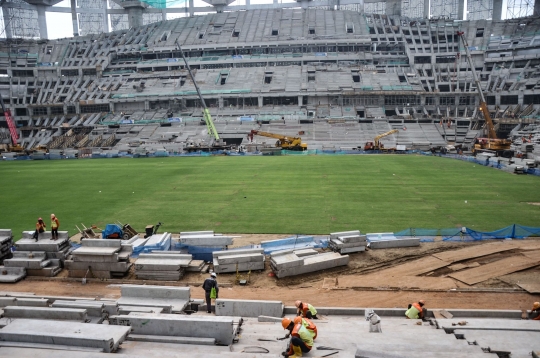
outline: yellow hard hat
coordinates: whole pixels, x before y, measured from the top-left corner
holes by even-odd
[[[302,303],[302,301],[298,300],[296,301],[295,302],[295,306],[298,308]]]
[[[288,329],[288,328],[292,321],[290,320],[292,319],[287,318],[283,318],[282,321],[282,325],[284,329]]]
[[[533,310],[535,310],[540,308],[540,302],[534,302],[533,306]]]

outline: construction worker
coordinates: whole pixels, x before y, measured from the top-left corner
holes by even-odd
[[[536,320],[540,320],[540,302],[534,302],[530,315],[531,319]]]
[[[51,240],[56,240],[58,239],[58,235],[59,221],[55,214],[51,214]]]
[[[318,334],[316,325],[309,319],[298,316],[295,318],[294,319],[294,324],[301,323],[311,332],[313,336],[313,340],[315,340]]]
[[[33,235],[33,237],[37,243],[38,240],[38,236],[40,232],[41,233],[45,232],[46,226],[46,225],[41,217],[39,217],[37,222],[36,225],[36,229]]]
[[[405,316],[409,319],[422,319],[426,316],[427,310],[422,306],[426,305],[424,300],[419,300],[419,301],[412,304],[409,304],[408,309],[405,313]]]
[[[313,336],[311,332],[300,322],[296,323],[292,320],[288,318],[282,318],[282,325],[284,329],[288,330],[291,337],[288,347],[286,351],[281,353],[285,357],[290,357],[294,358],[298,357],[302,357],[303,353],[308,353],[312,349],[313,343]]]
[[[218,298],[219,290],[218,284],[216,280],[217,276],[215,272],[212,272],[209,278],[205,279],[204,283],[203,283],[202,287],[205,291],[205,298],[207,306],[206,305],[207,311],[207,313],[211,313],[211,302],[212,298],[211,295],[212,289],[215,289],[216,295],[215,299],[216,299]]]
[[[311,319],[318,319],[317,315],[317,311],[314,306],[308,303],[303,302],[299,300],[295,301],[295,305],[297,308],[297,316],[300,316],[305,317]]]

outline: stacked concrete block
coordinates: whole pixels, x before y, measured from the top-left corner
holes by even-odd
[[[17,282],[26,277],[26,269],[23,267],[10,267],[0,266],[0,283],[13,283]]]
[[[338,252],[342,254],[365,251],[367,243],[366,235],[361,235],[359,229],[354,231],[340,232],[335,233],[331,233],[329,238],[328,245],[333,251]]]
[[[11,249],[13,245],[13,241],[12,230],[8,229],[0,229],[0,263],[5,259],[7,259],[11,257]]]
[[[5,342],[19,342],[19,346],[39,344],[42,348],[46,347],[51,348],[58,346],[76,347],[94,348],[101,352],[108,353],[115,352],[130,332],[130,327],[126,327],[107,325],[97,325],[77,322],[48,320],[16,319],[0,330],[0,341]]]
[[[194,246],[222,247],[225,247],[233,244],[233,237],[228,236],[224,236],[221,234],[217,234],[212,231],[199,231],[197,232],[180,232],[180,238],[179,243],[183,245]]]
[[[132,252],[132,244],[122,244],[122,240],[118,239],[83,239],[81,242],[82,246],[72,252],[70,259],[65,261],[65,265],[69,272],[69,277],[73,277],[80,278],[84,277],[89,278],[104,278],[123,277],[130,269],[132,265],[129,261],[129,257]]]
[[[13,261],[9,263],[5,262],[5,265],[11,267],[25,267],[27,276],[42,276],[51,277],[55,276],[62,270],[64,262],[71,249],[71,243],[69,239],[67,231],[59,231],[57,240],[52,240],[51,232],[46,232],[38,234],[38,242],[33,239],[34,231],[24,231],[21,239],[15,243],[16,251],[13,255]]]
[[[190,295],[190,287],[184,287],[154,286],[152,285],[121,285],[121,296],[117,301],[120,306],[128,306],[159,307],[163,308],[163,313],[182,312],[191,300]]]
[[[192,256],[193,255],[167,252],[159,253],[159,251],[146,254],[140,254],[135,264],[135,273],[138,279],[155,280],[178,280],[183,277],[185,271],[192,260]]]
[[[219,273],[233,272],[240,271],[264,270],[265,261],[264,250],[262,249],[248,249],[224,251],[219,251],[213,252],[213,260],[214,272]]]
[[[284,304],[280,301],[272,301],[250,300],[216,299],[216,308],[215,312],[217,316],[231,316],[254,317],[264,316],[277,317],[283,317]]]
[[[132,243],[135,247],[133,252],[137,255],[141,253],[149,253],[153,251],[166,251],[170,250],[171,246],[171,234],[166,232],[161,234],[155,234],[151,236],[146,239],[138,239]]]
[[[5,318],[12,319],[33,319],[78,321],[83,323],[89,321],[86,309],[76,308],[63,308],[41,307],[29,307],[7,306],[3,308]]]
[[[333,252],[319,254],[302,257],[298,257],[293,250],[285,250],[271,254],[271,268],[278,278],[303,274],[331,268],[339,266],[347,265],[349,261],[349,256]]]
[[[111,315],[114,315],[118,314],[118,303],[111,301],[88,301],[84,300],[78,301],[56,300],[50,305],[54,308],[61,308],[82,309],[87,311],[89,321],[93,323],[101,323]]]
[[[208,272],[209,265],[204,262],[206,261],[202,260],[192,260],[186,269],[187,272],[199,272],[203,273]]]
[[[230,345],[236,337],[238,327],[241,325],[242,319],[234,317],[200,316],[188,315],[176,315],[132,312],[128,315],[111,316],[109,321],[111,325],[129,326],[131,330],[130,339],[146,336],[146,341],[155,341],[176,343],[199,344],[207,344]],[[192,338],[187,340],[178,341],[177,338]]]
[[[420,245],[420,238],[410,237],[397,237],[392,233],[370,233],[366,234],[370,249],[396,248],[399,247],[412,247]]]

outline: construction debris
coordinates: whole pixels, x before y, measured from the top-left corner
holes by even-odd
[[[332,249],[332,250],[341,254],[360,252],[365,251],[367,243],[366,239],[366,235],[361,235],[359,229],[354,231],[340,232],[335,233],[331,233],[328,243],[328,247]]]
[[[285,250],[272,253],[271,256],[271,268],[278,278],[297,275],[326,269],[340,266],[347,265],[349,261],[349,256],[333,252],[329,253],[325,253],[300,257],[297,255],[295,250]]]
[[[214,272],[221,273],[241,271],[264,270],[265,259],[262,247],[261,249],[245,249],[239,250],[217,251],[213,253],[213,262]]]

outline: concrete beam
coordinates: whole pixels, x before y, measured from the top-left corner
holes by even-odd
[[[284,304],[280,301],[270,301],[248,300],[218,299],[216,299],[215,310],[217,316],[236,316],[249,317],[268,316],[279,317],[283,315]]]
[[[4,317],[9,318],[39,319],[50,320],[69,320],[82,322],[86,322],[87,318],[87,311],[84,309],[62,308],[26,307],[8,306],[4,308]]]
[[[493,0],[493,11],[492,20],[496,21],[502,19],[502,12],[503,4],[503,0]]]

